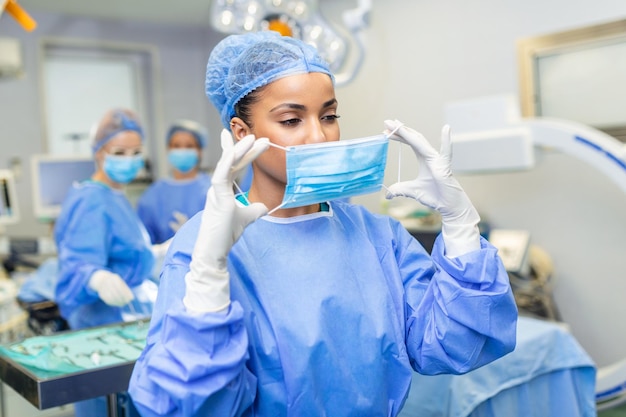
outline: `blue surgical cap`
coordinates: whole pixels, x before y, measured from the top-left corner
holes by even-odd
[[[208,134],[207,130],[203,126],[196,122],[191,120],[186,120],[182,119],[174,122],[170,127],[166,136],[166,144],[169,146],[172,136],[177,132],[182,131],[187,132],[193,135],[196,140],[199,147],[203,149],[206,145]]]
[[[230,121],[235,115],[235,106],[241,99],[254,90],[284,77],[291,75],[316,72],[328,74],[334,82],[334,78],[327,63],[318,53],[314,47],[294,38],[283,36],[273,31],[262,31],[236,35],[231,35],[222,40],[212,51],[208,60],[206,76],[206,93],[208,97],[220,113],[221,120],[225,128],[229,129]]]
[[[139,134],[143,143],[144,137],[143,130],[140,125],[137,115],[130,110],[124,109],[114,109],[108,111],[95,127],[92,134],[93,138],[93,142],[92,149],[94,153],[101,149],[106,143],[118,134],[124,131],[134,131]]]

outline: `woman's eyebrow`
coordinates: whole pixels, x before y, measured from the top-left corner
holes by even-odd
[[[306,110],[306,106],[300,104],[292,103],[281,103],[270,110],[270,112],[272,112],[278,110],[282,108],[287,108],[297,110]]]
[[[303,104],[289,103],[281,103],[270,110],[270,112],[276,111],[277,110],[281,108],[287,108],[297,110],[306,110],[306,106],[302,105]],[[329,100],[322,105],[322,108],[326,108],[331,106],[337,103],[337,102],[336,98],[334,98]]]
[[[329,100],[323,104],[323,108],[329,107],[338,103],[339,102],[335,99],[337,98],[331,98],[333,99]]]

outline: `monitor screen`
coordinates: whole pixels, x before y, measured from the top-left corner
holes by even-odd
[[[13,172],[9,170],[0,170],[0,225],[17,223],[19,220],[19,212],[14,179]]]
[[[33,201],[34,213],[37,218],[41,220],[52,220],[57,218],[61,210],[61,206],[65,198],[73,183],[82,181],[90,178],[95,171],[95,164],[93,158],[84,156],[35,155],[32,160],[33,190]]]

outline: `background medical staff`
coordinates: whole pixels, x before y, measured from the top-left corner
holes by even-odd
[[[188,221],[174,237],[164,263],[157,299],[145,348],[135,365],[128,392],[144,417],[153,416],[394,416],[399,413],[409,390],[413,370],[426,374],[467,372],[504,355],[514,349],[517,311],[506,272],[495,248],[478,233],[479,215],[450,171],[449,128],[443,129],[441,153],[436,152],[422,135],[396,121],[385,121],[386,135],[410,146],[420,161],[417,179],[392,185],[387,197],[408,196],[441,212],[443,228],[431,255],[394,219],[368,212],[364,207],[335,200],[285,207],[268,216],[268,209],[279,207],[287,191],[286,146],[295,153],[309,144],[331,153],[339,142],[338,105],[330,69],[314,48],[300,41],[266,31],[226,37],[211,53],[207,67],[206,92],[220,114],[225,128],[221,138],[223,153],[215,169],[203,212]],[[248,197],[234,198],[233,181],[251,160],[255,169]],[[323,166],[324,173],[350,173],[351,158]],[[334,175],[316,175],[322,191]],[[297,168],[289,172],[299,177]]]
[[[55,293],[55,300],[72,330],[124,321],[124,309],[135,297],[133,290],[138,291],[148,284],[154,261],[152,250],[147,233],[124,193],[123,186],[135,178],[143,166],[143,131],[135,113],[126,109],[114,109],[107,112],[100,121],[93,132],[93,149],[96,171],[89,180],[73,185],[63,205],[55,226],[54,233],[59,259],[59,275]],[[106,416],[106,403],[103,397],[74,404],[77,417]]]
[[[137,205],[137,213],[147,229],[153,244],[160,244],[171,238],[180,227],[185,222],[204,207],[206,193],[210,185],[210,176],[200,171],[201,153],[207,143],[208,135],[206,129],[197,122],[189,120],[178,120],[171,125],[166,136],[166,140],[168,151],[168,160],[172,168],[171,178],[166,178],[158,180],[149,186],[139,199]]]

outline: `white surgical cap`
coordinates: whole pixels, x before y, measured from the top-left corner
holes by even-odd
[[[212,51],[208,60],[206,76],[206,93],[208,97],[218,110],[224,127],[228,129],[231,118],[235,116],[235,105],[250,92],[286,76],[298,74],[316,72],[328,74],[334,82],[333,76],[326,61],[320,56],[314,47],[294,38],[283,36],[274,31],[249,32],[241,35],[231,35],[222,40]]]

